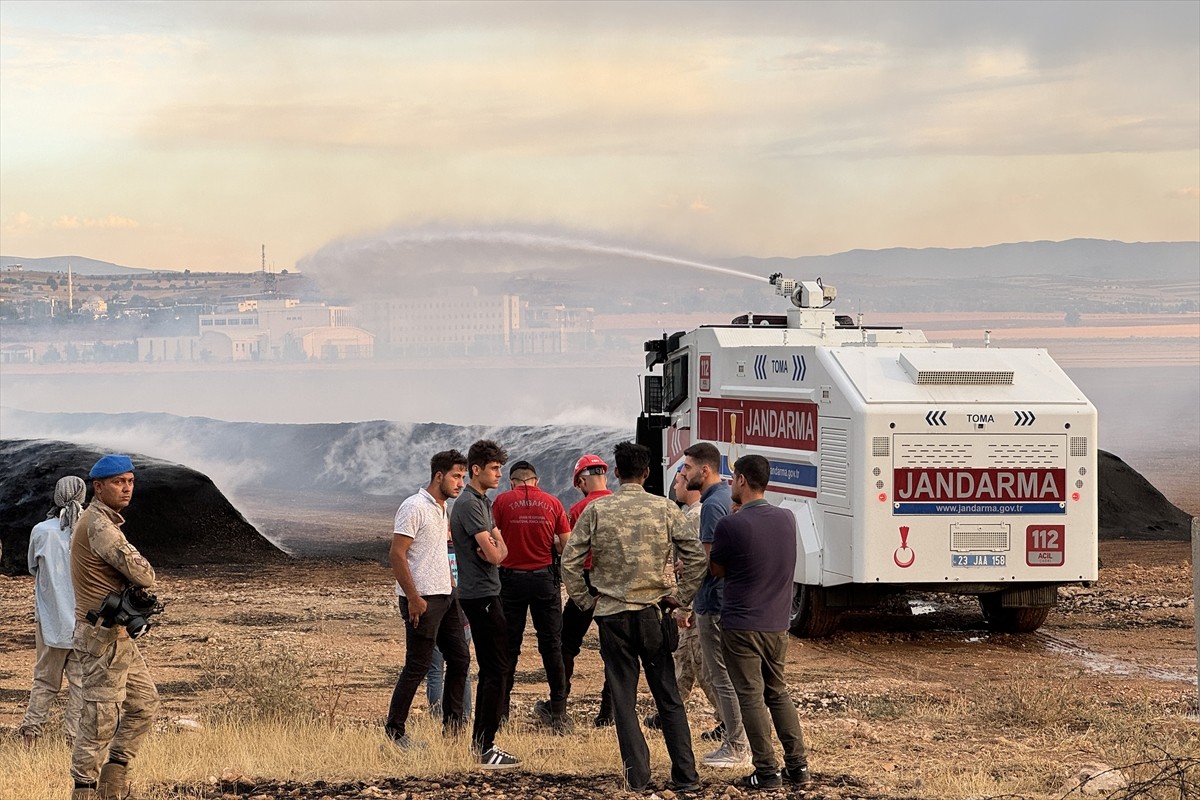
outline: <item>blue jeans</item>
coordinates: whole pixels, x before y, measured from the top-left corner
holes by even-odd
[[[426,691],[430,716],[435,717],[441,715],[444,674],[444,657],[440,650],[435,647],[433,651],[431,664],[426,676]],[[472,691],[473,685],[469,667],[468,669],[463,698],[463,714],[462,719],[464,723],[470,720],[472,712]],[[464,631],[465,638],[469,646],[471,639],[470,628],[465,626]]]

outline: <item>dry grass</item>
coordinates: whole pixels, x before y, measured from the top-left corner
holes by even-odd
[[[1130,790],[1103,800],[1179,800],[1200,796],[1200,726],[1196,722],[1195,685],[1140,672],[1141,665],[1186,675],[1194,657],[1192,631],[1153,625],[1154,615],[1138,607],[1107,604],[1100,611],[1066,610],[1046,637],[984,636],[951,613],[929,629],[893,620],[894,630],[851,629],[826,642],[791,642],[787,673],[801,716],[817,788],[808,796],[834,800],[865,798],[1084,800],[1064,787],[1082,765],[1100,761],[1123,771]],[[176,582],[175,617],[144,650],[164,695],[160,723],[132,768],[135,786],[149,800],[174,800],[185,795],[166,787],[209,787],[208,797],[222,796],[209,780],[229,777],[341,783],[391,778],[477,775],[465,739],[442,740],[440,726],[425,715],[423,692],[417,697],[411,732],[429,745],[419,753],[397,753],[382,736],[379,725],[404,653],[390,596],[371,595],[375,566],[313,567],[310,575],[302,564],[257,581],[255,622],[244,615],[248,584],[200,578]],[[514,696],[515,721],[497,740],[524,759],[523,769],[505,786],[509,799],[586,794],[587,799],[629,797],[616,790],[619,758],[613,730],[591,728],[600,689],[600,659],[593,646],[584,650],[573,703],[577,733],[554,738],[520,719],[547,688],[533,665],[519,671]],[[10,735],[23,710],[32,653],[25,643],[0,639],[0,800],[44,800],[69,796],[69,751],[61,741],[27,751]],[[1191,572],[1175,551],[1132,544],[1117,552],[1109,544],[1105,576],[1109,599],[1190,596]],[[26,578],[0,583],[0,611],[26,615],[31,588]],[[708,800],[721,798],[734,773],[701,768]],[[668,761],[660,736],[648,731],[655,777],[664,778]],[[699,692],[690,701],[695,734],[712,725]],[[578,785],[561,788],[563,773],[585,776]],[[180,728],[180,716],[200,721],[198,732]],[[1090,668],[1089,652],[1105,665],[1123,670]],[[531,629],[525,652],[536,660]],[[697,756],[713,747],[697,738]],[[649,698],[643,691],[640,711],[649,713]],[[1069,639],[1075,650],[1049,646]],[[420,789],[421,797],[432,800],[437,790]]]
[[[197,785],[238,776],[269,776],[275,779],[334,782],[400,776],[434,776],[471,772],[476,768],[466,736],[443,740],[440,723],[421,715],[410,723],[410,734],[427,745],[416,754],[399,751],[386,740],[379,729],[346,725],[330,726],[318,720],[236,722],[218,719],[198,731],[159,731],[149,737],[131,772],[135,787],[148,798],[174,798],[178,795],[161,787],[172,785]],[[525,770],[536,773],[618,774],[620,766],[611,730],[588,730],[569,737],[556,737],[515,725],[501,735],[500,742],[522,756]],[[15,740],[0,742],[0,798],[16,800],[58,800],[69,794],[69,748],[62,742],[41,744],[30,752]],[[660,762],[667,757],[659,741],[654,758]]]
[[[1107,698],[1090,693],[1079,681],[1016,675],[985,698],[937,698],[905,695],[850,698],[848,711],[806,714],[802,719],[817,780],[836,786],[840,780],[854,783],[859,796],[900,796],[948,800],[952,798],[1025,798],[1029,800],[1061,800],[1067,780],[1080,762],[1102,761],[1123,769],[1137,793],[1114,795],[1114,799],[1178,800],[1200,784],[1200,728],[1184,713],[1188,702],[1182,694],[1176,706],[1164,708],[1142,698]],[[474,770],[466,737],[443,740],[438,722],[417,711],[409,730],[427,745],[418,755],[395,750],[375,727],[343,722],[330,725],[325,717],[306,710],[288,721],[275,712],[236,718],[224,712],[211,714],[199,731],[158,730],[135,763],[135,786],[151,800],[180,797],[165,786],[210,784],[220,778],[268,776],[273,779],[334,782],[402,776],[440,776]],[[575,735],[557,738],[519,721],[502,732],[499,743],[522,755],[527,773],[617,775],[619,760],[612,731],[581,727]],[[67,795],[69,752],[64,743],[47,743],[30,752],[11,739],[0,744],[0,798],[49,800]],[[660,736],[649,735],[653,763],[664,766],[667,760]],[[702,768],[705,780],[721,782],[731,774]],[[299,683],[291,693],[309,696],[311,688]],[[293,680],[297,674],[285,667],[278,678]],[[280,702],[283,690],[278,686],[269,695]],[[707,744],[697,739],[696,753],[703,753]],[[302,707],[293,698],[279,707]],[[307,680],[319,683],[321,675],[310,673]]]

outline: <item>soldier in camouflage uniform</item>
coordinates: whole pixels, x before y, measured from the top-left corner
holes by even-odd
[[[564,581],[571,598],[582,609],[594,608],[600,632],[600,643],[606,681],[611,688],[615,721],[625,780],[632,791],[644,790],[650,783],[649,751],[635,710],[639,673],[643,668],[661,720],[663,735],[672,764],[669,790],[695,790],[699,784],[688,721],[676,686],[673,651],[677,642],[677,628],[668,610],[689,603],[706,571],[706,556],[696,534],[673,502],[644,492],[643,485],[649,474],[649,449],[626,441],[615,447],[616,472],[622,486],[614,496],[597,499],[581,513],[561,559]],[[677,585],[670,586],[663,568],[675,551],[682,563]],[[592,553],[591,592],[582,574],[589,549]]]
[[[76,599],[76,625],[72,644],[80,661],[83,685],[83,708],[72,757],[71,772],[75,787],[71,800],[116,800],[128,797],[127,763],[135,757],[152,724],[160,699],[143,657],[123,626],[105,627],[87,622],[87,612],[99,609],[109,592],[121,593],[129,585],[151,588],[155,585],[155,571],[119,529],[124,520],[120,513],[130,502],[134,485],[133,464],[127,455],[106,455],[89,472],[95,494],[74,528],[71,550],[71,569]]]
[[[707,667],[702,657],[694,613],[690,607],[684,606],[674,610],[673,615],[679,627],[678,647],[674,656],[676,680],[682,702],[686,703],[694,687],[698,684],[714,710],[719,706]],[[682,505],[681,509],[690,526],[698,537],[701,511],[700,492],[687,488],[687,479],[678,471],[673,483],[674,499]],[[656,713],[645,717],[644,723],[648,728],[659,729],[661,720]],[[682,560],[673,560],[673,572],[667,579],[674,581],[682,568]],[[705,732],[701,737],[719,739],[720,733]]]

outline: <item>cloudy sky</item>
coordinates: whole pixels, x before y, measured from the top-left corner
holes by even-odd
[[[1144,241],[1200,240],[1200,3],[644,3],[487,3],[313,2],[28,3],[6,0],[0,6],[0,253],[28,257],[77,254],[132,266],[230,270],[257,269],[261,243],[275,268],[286,268],[335,239],[409,227],[520,229],[551,226],[597,241],[631,242],[688,257],[803,256],[858,248],[978,246],[1013,241],[1083,237]]]

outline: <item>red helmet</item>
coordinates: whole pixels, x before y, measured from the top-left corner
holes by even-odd
[[[574,470],[573,485],[577,485],[583,472],[588,469],[597,467],[602,469],[606,473],[608,469],[608,465],[599,456],[592,454],[585,454],[575,463]]]

